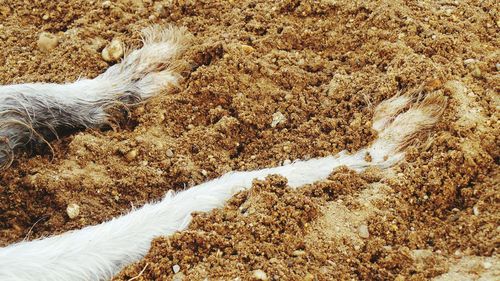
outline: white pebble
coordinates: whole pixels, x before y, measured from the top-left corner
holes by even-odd
[[[263,271],[259,269],[258,270],[254,270],[252,275],[253,275],[254,278],[258,280],[268,280],[268,278],[267,274]]]
[[[367,225],[363,224],[359,226],[358,231],[360,237],[363,238],[369,238],[369,231]]]
[[[80,209],[79,205],[75,204],[76,203],[72,203],[67,206],[66,211],[69,218],[72,219],[76,218],[79,214],[80,213]]]
[[[102,7],[105,9],[106,9],[110,8],[112,4],[111,1],[105,1],[102,3]]]
[[[54,49],[58,44],[58,37],[53,34],[45,32],[42,32],[39,36],[37,43],[37,45],[40,50],[45,52]]]
[[[101,54],[103,59],[108,62],[113,62],[118,60],[122,57],[124,53],[123,48],[123,44],[120,40],[116,39],[113,39],[109,45],[108,45],[103,49]]]
[[[176,264],[172,267],[174,274],[175,274],[179,272],[180,270],[180,266],[177,264]]]
[[[479,208],[476,206],[473,207],[473,212],[475,216],[478,216],[480,213]]]
[[[473,63],[477,62],[477,60],[472,58],[468,59],[467,59],[463,61],[464,65],[466,65],[466,66]]]
[[[273,118],[271,123],[271,127],[275,127],[280,123],[282,123],[286,119],[284,115],[280,112],[278,111],[272,115]]]

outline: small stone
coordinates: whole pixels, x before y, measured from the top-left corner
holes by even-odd
[[[268,278],[267,274],[263,271],[259,269],[258,270],[254,270],[252,275],[255,279],[260,280],[268,280]]]
[[[500,71],[500,63],[496,63],[496,70],[499,71]]]
[[[89,48],[97,52],[101,51],[105,47],[107,43],[106,40],[100,37],[96,37],[91,39],[91,43],[89,44]]]
[[[40,50],[46,52],[51,50],[58,46],[58,37],[50,33],[44,32],[42,32],[39,36],[38,40],[37,41],[37,45]]]
[[[463,61],[463,64],[466,66],[477,62],[477,60],[472,58],[468,59],[467,59]]]
[[[480,212],[478,207],[476,206],[473,207],[473,212],[475,216],[479,216]]]
[[[133,149],[129,151],[125,156],[125,157],[128,161],[132,161],[133,160],[137,157],[138,153],[139,152],[135,149]]]
[[[102,8],[106,9],[110,8],[112,4],[111,1],[104,1],[102,4]]]
[[[248,54],[253,52],[254,51],[256,50],[252,47],[248,45],[241,45],[241,47],[242,51],[243,51]]]
[[[167,149],[166,154],[167,157],[173,157],[174,155],[173,151],[171,149]]]
[[[358,229],[358,233],[361,238],[365,238],[365,239],[369,238],[369,231],[367,225],[363,224],[361,225],[360,225]]]
[[[283,165],[287,165],[291,164],[291,160],[290,159],[286,159],[283,161]]]
[[[205,170],[203,169],[202,168],[201,173],[203,176],[207,176],[208,174],[209,173]]]
[[[275,128],[278,124],[283,122],[286,118],[282,113],[278,111],[272,115],[272,118],[271,127]]]
[[[295,250],[292,254],[292,255],[297,257],[299,256],[303,256],[307,253],[305,251],[301,250]]]
[[[66,209],[67,214],[70,219],[74,219],[74,218],[78,217],[78,216],[80,212],[80,206],[74,203],[72,203],[68,205]]]
[[[113,39],[110,44],[109,44],[103,49],[101,54],[103,59],[108,62],[114,62],[118,60],[123,56],[124,52],[123,47],[123,43],[119,40],[117,39]]]
[[[176,264],[172,267],[174,274],[175,274],[179,272],[180,270],[180,266],[177,264]]]

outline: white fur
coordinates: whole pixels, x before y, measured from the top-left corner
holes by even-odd
[[[186,30],[172,27],[162,28],[156,26],[143,30],[143,36],[144,46],[140,49],[132,51],[121,62],[110,67],[105,72],[93,79],[83,79],[68,84],[34,83],[0,86],[0,166],[8,166],[12,160],[14,149],[31,140],[42,140],[50,134],[56,134],[57,130],[63,128],[76,128],[101,127],[112,122],[109,110],[118,105],[124,106],[141,101],[150,97],[167,87],[177,84],[178,76],[173,70],[176,65],[171,65],[172,59],[179,55],[186,45]]]
[[[102,280],[110,278],[125,266],[139,260],[149,251],[151,241],[154,237],[171,234],[187,227],[193,212],[206,212],[224,205],[226,201],[239,191],[251,187],[253,179],[262,179],[271,174],[280,174],[288,179],[288,184],[294,188],[326,179],[334,169],[344,165],[357,171],[362,171],[370,166],[391,167],[405,156],[401,149],[411,136],[423,128],[430,126],[437,121],[437,106],[430,104],[410,108],[406,112],[395,115],[409,105],[410,98],[402,97],[384,102],[377,108],[374,119],[375,129],[379,131],[379,137],[372,145],[351,155],[344,151],[334,156],[295,162],[288,165],[247,172],[232,172],[210,181],[175,194],[170,192],[158,203],[146,205],[123,216],[104,223],[40,240],[19,243],[0,249],[0,280],[10,281],[25,280]],[[383,106],[389,106],[390,118],[379,114]],[[365,159],[367,152],[371,155],[372,161],[368,163]]]

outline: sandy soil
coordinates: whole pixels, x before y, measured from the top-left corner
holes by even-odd
[[[180,190],[219,176],[228,171],[253,169],[279,165],[284,161],[331,155],[345,149],[354,151],[369,144],[376,136],[370,122],[375,104],[398,93],[442,91],[450,100],[439,124],[410,144],[405,162],[384,173],[373,169],[359,175],[344,168],[332,173],[329,179],[297,190],[287,189],[285,180],[275,175],[233,198],[223,209],[196,215],[188,230],[154,241],[150,253],[143,260],[124,269],[115,280],[205,280],[265,280],[425,280],[435,277],[439,280],[491,280],[500,277],[500,264],[498,259],[500,191],[499,159],[500,13],[495,1],[305,1],[291,0],[269,1],[151,1],[129,0],[107,1],[0,1],[0,84],[35,81],[70,82],[81,76],[95,77],[110,65],[101,58],[101,50],[115,37],[130,47],[140,47],[139,29],[153,23],[185,25],[196,38],[184,57],[183,83],[174,92],[164,93],[131,111],[131,116],[116,130],[76,132],[51,142],[55,152],[40,146],[24,152],[11,168],[0,174],[0,245],[55,234],[104,221],[161,196],[170,189]],[[57,36],[59,45],[50,51],[40,51],[36,43],[41,32],[49,32]],[[65,210],[69,204],[80,205],[79,217],[70,220]],[[274,113],[285,117],[275,126],[271,126]]]

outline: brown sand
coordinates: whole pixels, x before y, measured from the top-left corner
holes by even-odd
[[[270,280],[422,280],[438,276],[453,281],[459,276],[494,278],[500,275],[498,258],[499,186],[499,113],[500,13],[495,1],[372,1],[234,1],[111,1],[109,6],[101,1],[0,1],[0,84],[34,81],[67,82],[82,76],[94,77],[109,67],[99,53],[112,38],[122,39],[128,47],[140,47],[138,30],[152,23],[170,23],[187,27],[197,37],[183,58],[187,64],[180,88],[173,93],[164,93],[132,111],[132,117],[117,131],[89,131],[76,133],[52,142],[54,155],[44,148],[26,152],[11,168],[0,175],[0,245],[58,233],[104,221],[161,196],[170,189],[182,189],[216,177],[230,170],[246,170],[278,165],[287,159],[303,159],[334,154],[345,149],[354,151],[370,143],[377,135],[370,129],[373,106],[395,94],[424,88],[423,92],[442,91],[450,101],[440,123],[409,146],[406,160],[387,175],[374,170],[359,175],[344,169],[334,172],[328,180],[295,191],[288,189],[282,179],[274,176],[233,198],[224,209],[196,216],[189,229],[173,236],[156,240],[147,258],[125,269],[115,280],[129,280],[145,269],[137,280],[169,280],[173,278],[189,280],[252,279],[257,269],[264,272]],[[59,36],[59,46],[48,52],[38,51],[36,41],[43,30]],[[65,211],[71,202],[80,205],[80,215],[71,221]],[[273,114],[280,112],[285,120],[272,128]],[[181,271],[174,276],[172,266],[178,265]],[[133,149],[136,157],[125,157]]]

